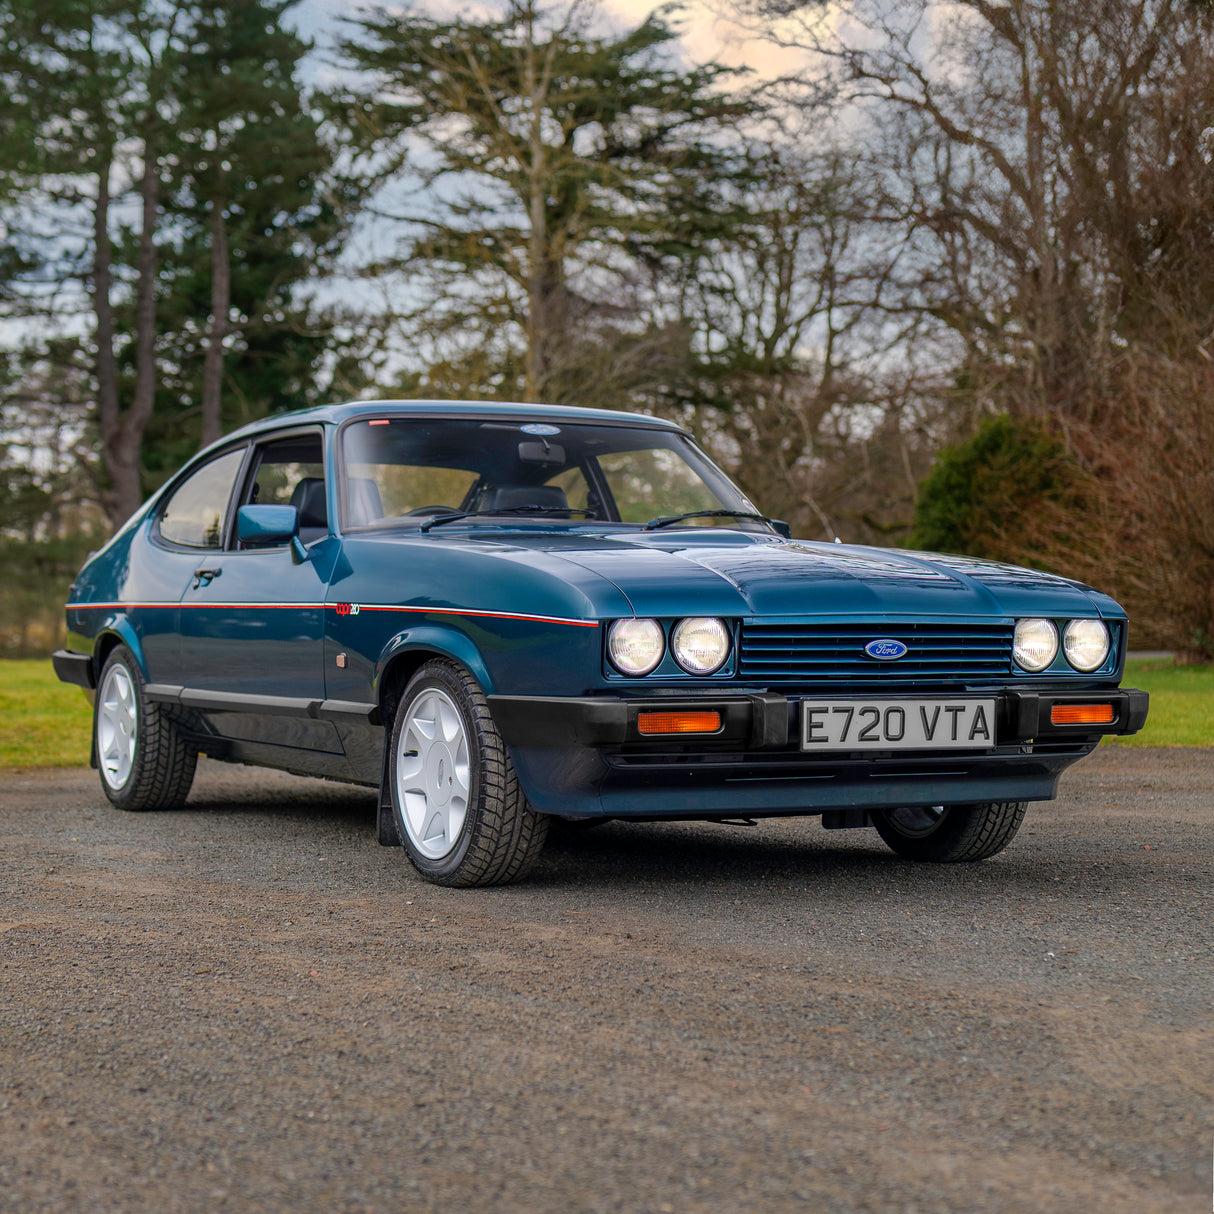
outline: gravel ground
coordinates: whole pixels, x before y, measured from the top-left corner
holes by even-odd
[[[452,892],[421,883],[396,851],[373,842],[374,799],[363,791],[204,762],[186,812],[126,815],[107,807],[91,771],[7,772],[0,776],[0,1209],[7,1211],[635,1211],[1143,1212],[1209,1210],[1214,1126],[1211,899],[1214,750],[1104,749],[1066,776],[1061,800],[1032,808],[1019,837],[1004,855],[982,865],[935,869],[896,860],[871,832],[824,832],[812,818],[747,827],[614,825],[553,840],[529,884],[492,891]]]

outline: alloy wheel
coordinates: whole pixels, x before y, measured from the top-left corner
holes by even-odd
[[[119,663],[111,666],[106,674],[100,693],[97,727],[98,759],[102,775],[109,787],[116,790],[124,787],[129,779],[133,767],[137,740],[138,712],[135,689],[131,675],[125,666]]]
[[[468,813],[471,790],[471,768],[469,739],[462,715],[451,698],[438,688],[427,687],[410,705],[398,739],[396,759],[396,790],[404,824],[414,847],[427,859],[440,860],[455,848]]]

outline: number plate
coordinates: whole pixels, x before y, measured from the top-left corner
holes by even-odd
[[[995,746],[995,699],[951,699],[849,700],[806,700],[802,702],[802,749],[806,751],[981,749]]]

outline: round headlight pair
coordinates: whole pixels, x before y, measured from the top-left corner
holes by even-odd
[[[671,633],[670,643],[673,656],[683,670],[693,675],[709,675],[719,669],[730,655],[730,632],[721,620],[714,618],[687,618],[676,624]],[[654,619],[617,620],[610,628],[607,641],[608,655],[613,665],[624,675],[645,676],[657,667],[665,653],[665,636],[661,625]]]
[[[1066,659],[1073,668],[1084,673],[1094,672],[1106,661],[1110,648],[1110,635],[1103,621],[1092,619],[1077,619],[1069,622],[1064,630],[1062,644]],[[1040,672],[1052,664],[1059,650],[1058,630],[1053,621],[1046,619],[1023,619],[1016,622],[1014,634],[1013,655],[1018,665],[1032,673]]]

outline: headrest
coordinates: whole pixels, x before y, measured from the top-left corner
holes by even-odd
[[[383,517],[382,499],[376,482],[368,478],[349,478],[349,521],[351,525],[367,524]]]
[[[564,490],[557,486],[539,486],[501,485],[486,491],[479,504],[479,509],[488,511],[505,510],[531,505],[549,508],[564,508],[568,506],[568,500]]]
[[[324,479],[317,477],[308,477],[300,480],[293,490],[289,504],[295,507],[299,514],[299,524],[301,528],[327,528],[328,522]]]

